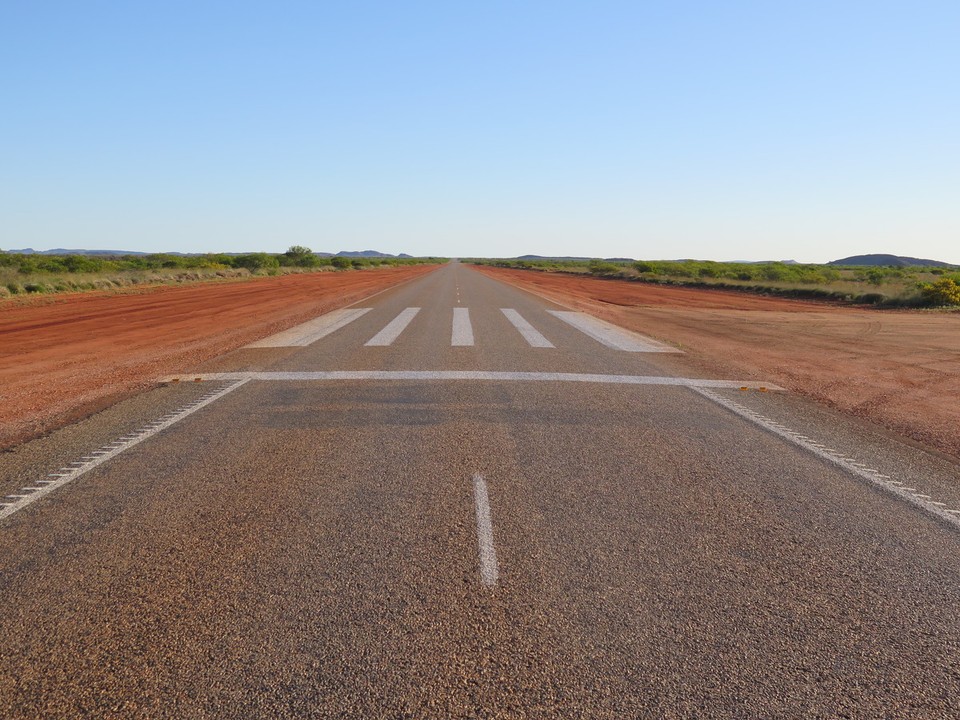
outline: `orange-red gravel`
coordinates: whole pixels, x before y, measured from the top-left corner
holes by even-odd
[[[429,272],[437,266],[415,266],[361,271],[307,273],[230,282],[154,287],[132,294],[72,294],[0,301],[0,448],[40,434],[102,408],[120,398],[151,385],[163,374],[182,372],[207,359],[239,347],[255,339],[348,304],[387,287]]]
[[[744,294],[730,291],[658,286],[643,283],[540,272],[483,267],[483,272],[563,303],[576,306],[621,325],[682,346],[691,357],[715,372],[770,381],[849,413],[880,424],[917,441],[960,458],[960,313],[915,310],[889,311]]]

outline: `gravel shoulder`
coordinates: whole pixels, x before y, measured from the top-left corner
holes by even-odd
[[[479,271],[565,305],[590,312],[609,321],[681,347],[691,361],[716,373],[767,380],[847,413],[878,424],[925,446],[960,459],[960,339],[960,313],[913,310],[878,310],[692,288],[679,288],[549,273],[476,266]]]
[[[209,359],[238,348],[254,340],[354,302],[379,291],[430,272],[437,266],[416,266],[351,272],[298,274],[224,283],[206,283],[179,287],[159,286],[137,294],[64,294],[26,303],[15,300],[0,302],[0,449],[54,430],[153,385],[159,376],[188,370]]]

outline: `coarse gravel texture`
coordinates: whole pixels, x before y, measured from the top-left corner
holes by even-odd
[[[683,387],[433,381],[251,382],[0,523],[0,717],[574,718],[817,717],[942,718],[960,716],[960,532]],[[213,361],[223,371],[262,364],[267,370],[424,369],[681,375],[698,367],[687,355],[624,353],[603,346],[548,313],[557,306],[454,264],[366,301],[372,311],[313,345],[291,351],[235,351]],[[888,474],[924,473],[945,488],[957,465],[788,394],[725,392],[803,432],[822,434]],[[90,417],[70,440],[67,429],[30,444],[31,467],[110,433],[149,414],[146,401]],[[472,477],[478,472],[486,479],[500,576],[494,587],[481,583]],[[393,345],[373,348],[363,344],[408,306],[423,309]],[[530,348],[499,308],[514,307],[557,347]],[[453,307],[469,307],[476,346],[451,348]],[[189,383],[156,390],[157,414],[196,389]]]
[[[81,293],[42,297],[27,304],[19,299],[0,301],[0,449],[35,437],[108,406],[154,384],[157,377],[186,369],[264,336],[427,273],[437,266],[413,266],[360,271],[311,273],[255,278],[236,282],[154,287],[138,293],[111,294]]]
[[[525,288],[562,304],[581,309],[625,327],[649,334],[684,350],[689,360],[714,373],[750,377],[761,377],[833,408],[881,425],[960,460],[960,344],[960,313],[923,310],[882,310],[747,294],[731,291],[657,286],[647,283],[477,266],[477,270],[491,277]]]

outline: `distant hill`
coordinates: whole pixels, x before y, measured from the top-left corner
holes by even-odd
[[[733,260],[727,262],[742,264],[776,264],[793,265],[800,264],[797,260],[762,260],[758,261],[754,260]]]
[[[575,261],[584,262],[592,260],[597,258],[586,257],[564,256],[550,256],[528,255],[525,255],[514,258],[518,260],[541,261]],[[604,258],[604,260],[611,262],[633,262],[634,258]]]
[[[883,266],[906,267],[912,266],[943,267],[948,268],[957,266],[940,261],[887,254],[866,254],[853,256],[829,262],[828,265],[851,266]]]
[[[62,255],[146,255],[147,253],[137,251],[121,250],[81,249],[69,249],[59,248],[42,251],[38,251],[31,248],[25,248],[23,249],[12,249],[3,252],[14,254]],[[180,254],[178,253],[167,253],[170,254]]]
[[[0,250],[2,252],[11,254],[64,255],[110,256],[131,255],[139,255],[160,254],[178,256],[192,256],[201,255],[206,253],[185,253],[177,252],[149,253],[138,251],[120,250],[86,249],[70,249],[60,248],[40,251],[29,248],[20,249]],[[411,255],[404,253],[393,255],[373,250],[365,250],[361,251],[340,251],[335,255],[350,258],[386,258],[413,259]],[[322,252],[313,253],[320,257],[333,257],[334,253]],[[223,254],[235,256],[247,253],[232,252]]]
[[[415,257],[405,253],[394,255],[373,250],[366,250],[362,251],[341,251],[335,254],[326,252],[315,252],[314,254],[320,257],[332,257],[337,256],[351,258],[386,258],[411,259]]]
[[[361,251],[341,251],[335,254],[337,256],[351,258],[392,258],[397,256],[373,250],[365,250]]]

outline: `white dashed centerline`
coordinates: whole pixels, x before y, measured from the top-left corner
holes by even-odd
[[[506,308],[501,308],[501,311],[504,315],[519,332],[531,347],[542,348],[554,348],[554,345],[548,340],[514,309]]]
[[[484,477],[479,473],[474,475],[473,479],[478,541],[481,582],[487,587],[496,585],[499,575],[499,571],[497,557],[493,539],[492,521],[487,486]]]
[[[400,335],[406,328],[421,309],[418,307],[411,307],[404,310],[386,326],[370,340],[364,345],[368,346],[390,346]]]

